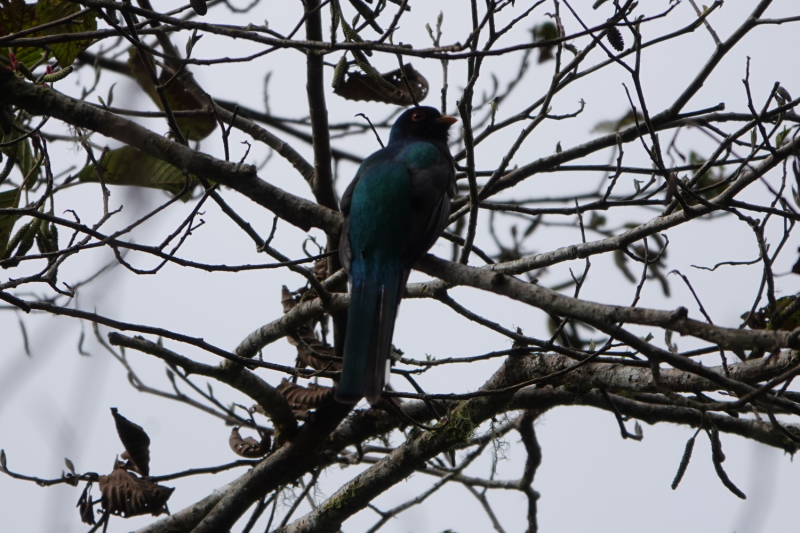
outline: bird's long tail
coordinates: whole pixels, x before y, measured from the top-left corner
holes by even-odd
[[[351,281],[351,295],[345,344],[343,369],[335,397],[340,401],[348,403],[356,403],[365,395],[370,403],[374,403],[379,399],[385,385],[387,366],[396,316],[407,273],[399,272],[382,276],[378,279],[365,279],[360,276],[352,276]]]

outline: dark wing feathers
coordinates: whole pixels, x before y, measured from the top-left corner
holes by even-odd
[[[456,184],[454,171],[451,159],[443,157],[438,163],[422,169],[414,168],[409,169],[411,180],[411,202],[414,213],[411,230],[405,242],[403,256],[408,258],[410,262],[406,266],[410,269],[415,262],[431,248],[448,224],[452,198],[455,192]]]
[[[430,249],[448,223],[452,199],[456,189],[454,166],[446,146],[442,147],[435,143],[436,149],[432,154],[430,146],[413,145],[418,141],[393,143],[366,159],[344,194],[340,204],[344,219],[341,233],[339,255],[345,270],[351,273],[351,300],[345,345],[345,360],[343,373],[337,391],[337,399],[355,404],[364,394],[372,404],[379,399],[384,387],[386,367],[399,303],[411,269],[416,261]],[[409,226],[400,244],[400,256],[403,260],[402,271],[387,271],[377,279],[352,274],[353,252],[350,241],[350,211],[353,193],[361,177],[368,172],[378,172],[377,176],[381,175],[383,164],[397,170],[399,165],[404,168],[409,180],[411,214],[407,217]],[[426,161],[414,156],[414,150],[419,154],[425,152]],[[372,222],[380,225],[380,219]]]
[[[404,151],[402,146],[390,146],[377,152],[365,160],[355,177],[343,194],[340,205],[344,218],[340,240],[340,258],[346,271],[350,271],[352,255],[349,239],[349,217],[352,194],[361,176],[375,166],[383,164],[401,164],[406,167],[411,183],[411,204],[414,211],[411,222],[411,227],[403,244],[402,256],[408,258],[406,268],[410,269],[416,261],[431,248],[448,224],[452,199],[456,190],[456,182],[452,157],[445,149],[437,163],[422,168],[416,167],[403,159]]]

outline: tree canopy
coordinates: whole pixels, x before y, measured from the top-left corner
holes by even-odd
[[[550,509],[568,510],[566,501],[554,502],[537,472],[553,458],[593,453],[598,468],[611,451],[595,448],[588,422],[563,435],[556,449],[544,447],[542,433],[571,406],[638,446],[662,422],[686,445],[671,456],[649,457],[670,472],[668,480],[644,475],[627,483],[688,492],[686,475],[707,459],[711,493],[746,500],[739,457],[726,461],[725,447],[746,440],[793,455],[800,445],[800,394],[791,383],[800,369],[800,241],[792,229],[800,217],[799,80],[791,40],[800,16],[792,0],[763,0],[742,5],[598,0],[592,4],[562,0],[425,3],[407,0],[206,1],[0,0],[0,326],[2,431],[0,458],[3,490],[68,491],[79,512],[47,519],[50,527],[147,533],[241,531],[318,532],[354,531],[537,530]],[[459,185],[447,229],[431,252],[417,263],[405,293],[394,342],[391,385],[376,404],[351,406],[335,402],[349,294],[337,251],[342,220],[338,200],[364,157],[381,147],[399,113],[422,102],[457,118],[450,140]],[[29,444],[29,427],[81,427]],[[624,494],[608,480],[588,489],[609,501]],[[31,519],[6,498],[1,513],[31,527]],[[61,474],[35,457],[44,452],[68,458]],[[600,529],[618,528],[620,516],[592,522]],[[670,503],[658,499],[643,514]]]

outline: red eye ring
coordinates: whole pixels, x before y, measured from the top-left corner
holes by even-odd
[[[425,119],[425,115],[424,111],[419,110],[414,112],[411,116],[412,121],[416,122],[421,121]]]

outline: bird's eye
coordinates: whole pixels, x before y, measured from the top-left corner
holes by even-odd
[[[411,117],[412,121],[416,122],[421,121],[425,119],[425,115],[424,111],[418,110],[413,113]]]

